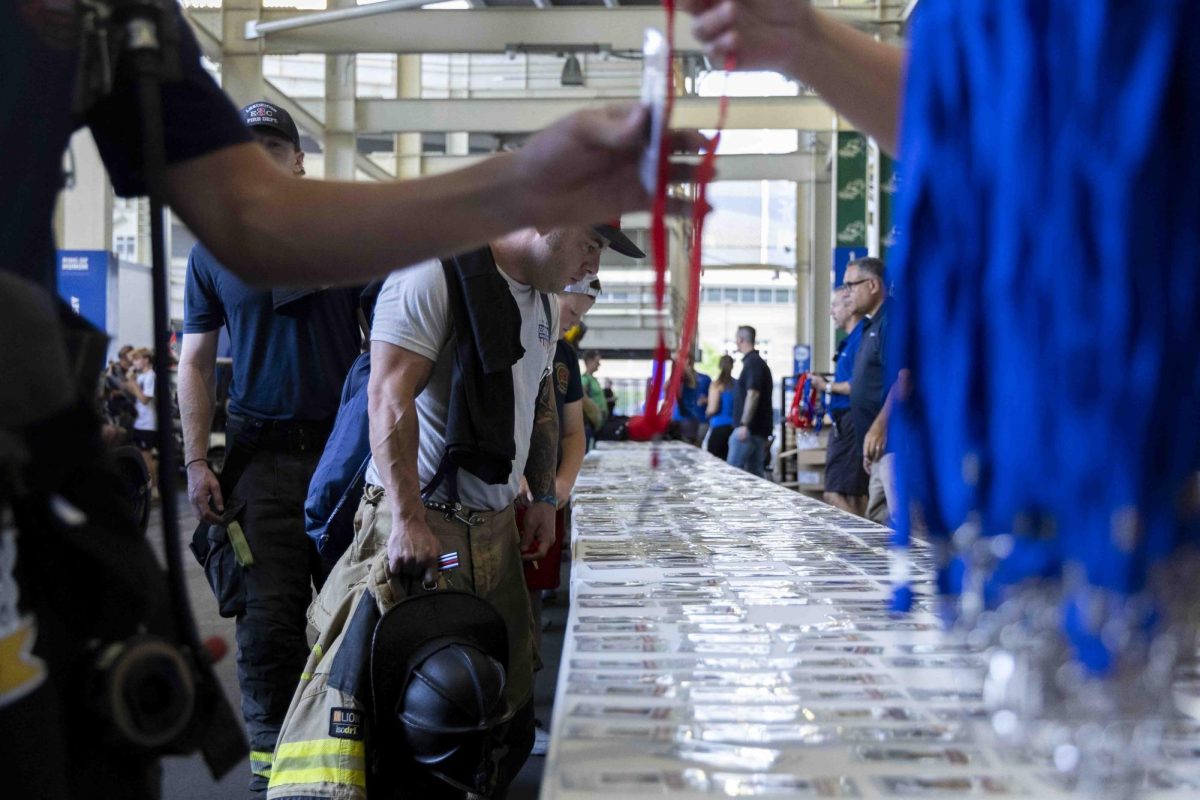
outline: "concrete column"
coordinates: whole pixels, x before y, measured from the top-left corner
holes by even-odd
[[[465,132],[446,132],[446,155],[455,156],[465,156],[470,154],[469,145],[469,133]]]
[[[832,322],[823,310],[832,290],[833,206],[832,177],[824,155],[814,155],[818,162],[813,174],[817,175],[809,193],[812,240],[812,295],[814,304],[813,323],[813,365],[815,370],[827,372],[832,368],[833,339]],[[819,134],[819,139],[827,145],[818,151],[831,152],[834,140],[830,134]]]
[[[805,343],[813,345],[814,329],[813,269],[814,261],[812,215],[813,191],[814,181],[808,180],[796,183],[796,240],[795,245],[796,263],[795,267],[796,287],[795,320],[795,343]]]
[[[224,0],[222,7],[222,50],[221,78],[223,88],[239,107],[264,98],[265,90],[262,69],[261,40],[247,41],[245,37],[246,22],[258,20],[261,12],[261,0]]]
[[[71,138],[70,147],[74,164],[74,186],[62,192],[55,218],[55,232],[58,248],[112,251],[113,190],[91,133],[84,128]]]
[[[149,198],[139,198],[137,202],[137,237],[135,262],[146,265],[151,264],[153,260],[150,203]],[[165,244],[169,254],[170,248],[170,224],[165,226],[166,239]]]
[[[327,55],[326,60],[325,122],[324,157],[326,179],[353,180],[355,176],[355,158],[357,145],[355,129],[356,56],[344,55]]]
[[[693,226],[689,218],[676,217],[668,220],[667,224],[668,242],[668,301],[667,306],[670,316],[668,320],[668,344],[674,351],[679,346],[684,329],[688,295],[690,288],[691,243]],[[647,267],[652,270],[654,266],[654,255],[652,249],[647,249]],[[647,287],[652,290],[652,280]]]
[[[472,96],[470,92],[471,82],[471,70],[472,58],[471,54],[459,54],[450,57],[450,74],[449,99],[468,99]],[[469,132],[461,131],[446,131],[446,154],[454,156],[465,156],[470,154],[469,141]],[[456,59],[462,59],[456,63],[462,63],[465,76],[463,82],[456,89],[455,85],[454,74]]]
[[[356,88],[356,57],[352,55],[331,55],[326,55],[324,163],[326,179],[354,180],[356,173],[355,156],[357,151],[355,110]],[[328,5],[329,11],[356,7],[354,0],[332,0]]]
[[[418,177],[423,173],[421,135],[417,133],[402,133],[395,136],[396,176],[402,179]],[[422,91],[421,55],[401,55],[397,58],[397,96],[403,99],[420,99]]]

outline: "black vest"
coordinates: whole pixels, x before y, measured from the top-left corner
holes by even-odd
[[[456,500],[453,479],[455,469],[465,469],[487,484],[503,484],[509,480],[516,451],[514,436],[515,407],[512,368],[525,353],[520,340],[522,323],[519,308],[504,277],[500,273],[489,247],[443,259],[453,326],[455,356],[446,424],[446,450],[438,475],[425,490],[432,493],[442,478],[451,478],[451,498]],[[549,298],[543,293],[542,298],[549,317]]]

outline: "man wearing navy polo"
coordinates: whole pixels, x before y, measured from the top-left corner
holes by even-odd
[[[892,388],[885,362],[889,305],[884,263],[879,258],[865,257],[848,263],[843,285],[856,312],[864,316],[861,342],[855,360],[851,383],[850,401],[852,421],[859,447],[870,476],[866,514],[871,519],[882,524],[890,524],[889,503],[894,472],[892,468],[894,457],[886,453],[886,422],[890,404],[885,404]]]
[[[313,576],[320,573],[315,551],[305,532],[304,506],[307,489],[337,411],[342,380],[361,348],[362,336],[357,317],[359,289],[347,288],[256,289],[246,285],[198,243],[189,257],[186,282],[183,348],[179,370],[179,395],[189,499],[202,523],[225,525],[236,518],[254,561],[234,573],[235,589],[218,589],[218,594],[244,592],[244,600],[221,612],[237,617],[238,671],[243,713],[250,742],[251,790],[267,789],[276,739],[307,656],[306,621]],[[286,111],[264,101],[243,108],[243,121],[272,161],[291,176],[302,177],[304,155],[296,126]],[[233,371],[230,393],[225,470],[219,481],[206,460],[213,409],[214,369],[221,326],[228,328]]]

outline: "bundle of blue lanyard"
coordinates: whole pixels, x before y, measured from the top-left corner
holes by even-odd
[[[1102,634],[1109,615],[1126,615],[1133,629],[1151,633],[1161,622],[1161,609],[1144,601],[1153,569],[1200,540],[1197,512],[1183,498],[1200,465],[1200,47],[1191,39],[1200,22],[1200,3],[1188,0],[924,0],[917,9],[902,126],[898,261],[890,266],[898,288],[890,364],[912,368],[911,394],[901,403],[891,434],[899,469],[898,546],[910,541],[909,509],[918,509],[932,538],[943,542],[938,589],[951,599],[969,585],[980,586],[985,608],[996,608],[1018,587],[1036,579],[1062,582],[1061,626],[1077,657],[1094,675],[1110,672],[1120,651],[1119,638]],[[994,556],[985,568],[971,554],[990,539]],[[897,607],[906,606],[911,591],[897,587]]]

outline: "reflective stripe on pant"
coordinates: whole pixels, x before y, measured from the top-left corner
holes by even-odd
[[[274,751],[278,734],[307,658],[306,611],[312,596],[311,580],[318,558],[304,528],[304,502],[309,482],[320,452],[290,453],[263,450],[256,452],[227,502],[246,501],[241,524],[255,562],[245,569],[246,610],[237,620],[237,661],[242,711],[252,752],[268,755]],[[266,790],[272,760],[252,757],[251,790]]]
[[[269,751],[250,750],[250,761],[251,771],[253,775],[260,776],[269,780],[272,766],[273,753]]]
[[[365,746],[363,741],[340,739],[323,739],[318,740],[281,743],[276,751],[273,769],[275,784],[329,784],[365,789],[367,784],[365,770],[350,769],[345,766],[347,760],[365,764]]]
[[[331,723],[335,718],[344,720],[348,713],[367,715],[367,711],[356,695],[330,685],[329,678],[347,643],[347,625],[362,611],[362,604],[374,605],[375,600],[361,583],[357,589],[345,594],[330,624],[322,631],[304,666],[304,676],[296,691],[279,735],[267,799],[275,800],[366,800],[368,730],[342,731],[343,736],[332,735]],[[363,666],[370,657],[361,640],[354,640],[347,657]],[[366,685],[343,688],[366,690]]]

